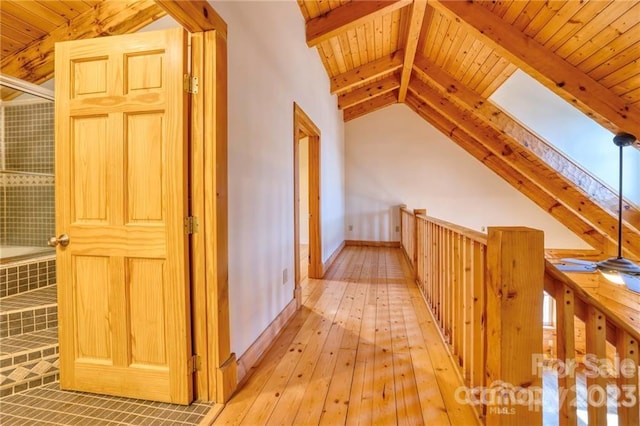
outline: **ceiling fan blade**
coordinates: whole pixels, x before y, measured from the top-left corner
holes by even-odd
[[[571,258],[564,258],[559,260],[561,261],[561,262],[587,266],[591,266],[596,267],[597,263],[593,261],[587,261],[579,259]]]
[[[553,264],[557,269],[563,272],[587,273],[592,273],[596,271],[596,264],[588,265],[574,265],[566,264],[560,263],[562,264]]]

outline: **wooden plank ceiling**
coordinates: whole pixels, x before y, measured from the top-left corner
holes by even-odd
[[[640,1],[547,1],[489,0],[484,1],[408,0],[356,1],[297,0],[306,24],[307,45],[317,48],[346,122],[394,103],[403,102],[599,251],[612,253],[617,245],[617,211],[615,190],[607,188],[488,100],[492,93],[520,68],[614,133],[625,131],[640,136]],[[624,243],[627,255],[640,258],[640,208],[627,202],[624,212]],[[560,175],[544,161],[563,165],[565,176]]]
[[[329,76],[334,81],[353,75],[341,85],[332,85],[332,92],[343,96],[340,107],[345,110],[345,120],[349,120],[392,102],[387,93],[397,91],[402,102],[404,86],[421,77],[415,73],[415,59],[426,59],[484,98],[488,98],[518,67],[524,70],[613,131],[624,130],[640,135],[640,2],[634,1],[466,1],[422,0],[353,1],[297,0],[306,22],[307,44],[317,48]],[[370,108],[359,106],[356,114],[348,108],[368,101]],[[385,97],[389,102],[370,102],[379,95]],[[377,60],[380,64],[373,73],[370,68]]]
[[[561,161],[555,151],[488,100],[489,96],[519,67],[612,131],[626,131],[640,136],[640,1],[532,1],[510,0],[470,1],[418,0],[297,0],[305,21],[307,45],[317,48],[346,122],[396,102],[403,102],[597,249],[612,252],[617,240],[615,191],[594,184],[584,185],[586,173],[568,161],[565,168],[573,180],[560,175],[539,158]],[[134,32],[169,12],[179,22],[198,21],[198,28],[216,26],[215,13],[207,1],[151,0],[125,1],[119,0],[41,1],[1,0],[0,5],[1,72],[39,85],[53,76],[54,44],[58,41]],[[640,258],[640,209],[628,203],[625,209],[625,246],[629,254]],[[15,95],[3,89],[1,100]]]

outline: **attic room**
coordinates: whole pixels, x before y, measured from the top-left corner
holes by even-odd
[[[5,424],[570,424],[640,424],[637,397],[640,288],[640,178],[640,1],[472,1],[421,0],[347,1],[3,0],[0,4],[0,122],[1,234],[0,277],[0,423]]]

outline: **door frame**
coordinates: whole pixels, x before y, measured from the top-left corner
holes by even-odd
[[[201,0],[187,1],[164,0],[155,2],[191,34],[192,47],[191,74],[199,79],[199,93],[191,96],[190,175],[191,215],[199,219],[199,231],[191,236],[191,277],[193,353],[197,355],[195,369],[195,395],[197,399],[222,403],[227,402],[237,387],[237,366],[236,355],[230,350],[230,335],[228,277],[228,188],[227,143],[228,133],[227,24],[208,1]]]
[[[229,400],[237,386],[237,363],[235,353],[231,353],[228,286],[228,190],[227,145],[228,124],[227,115],[227,44],[226,31],[214,30],[191,33],[192,76],[198,78],[199,91],[191,96],[190,175],[191,215],[198,218],[198,230],[191,237],[192,311],[193,349],[196,356],[195,394],[198,399],[223,403]]]
[[[308,277],[319,279],[324,275],[322,257],[321,208],[320,151],[320,130],[298,104],[294,102],[293,107],[293,158],[294,180],[294,280],[294,297],[297,302],[297,306],[301,307],[300,266],[300,236],[299,227],[300,223],[299,210],[300,206],[299,193],[300,184],[299,161],[299,140],[307,136],[309,140],[309,168],[308,172],[309,194],[309,264]]]

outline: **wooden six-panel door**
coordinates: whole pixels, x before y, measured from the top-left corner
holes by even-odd
[[[187,214],[187,98],[182,86],[185,72],[187,36],[183,29],[163,31],[59,43],[56,47],[56,225],[58,236],[68,234],[70,244],[57,250],[61,388],[185,404],[193,400],[188,259],[188,241],[183,228],[184,218]]]

